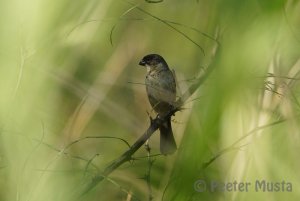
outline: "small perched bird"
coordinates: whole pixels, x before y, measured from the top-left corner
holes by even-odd
[[[157,54],[149,54],[144,57],[139,63],[139,65],[147,67],[147,74],[145,79],[146,89],[149,101],[154,110],[158,113],[158,117],[163,117],[169,113],[174,108],[174,104],[176,100],[176,84],[175,79],[173,73],[169,68],[166,62],[163,57]],[[177,149],[175,140],[173,134],[171,124],[171,117],[168,117],[164,124],[159,128],[160,132],[160,152],[165,155],[174,153]]]

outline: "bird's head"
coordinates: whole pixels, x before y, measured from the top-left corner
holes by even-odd
[[[169,68],[166,62],[163,57],[157,54],[151,54],[144,56],[142,60],[139,63],[139,65],[147,67],[147,70],[150,71],[162,70],[169,69]]]

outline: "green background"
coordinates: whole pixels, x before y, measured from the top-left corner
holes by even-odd
[[[172,201],[207,200],[292,200],[300,200],[300,163],[299,159],[300,137],[299,117],[300,41],[300,2],[296,0],[247,0],[186,0],[166,0],[159,3],[150,3],[145,1],[79,0],[75,1],[67,0],[54,1],[46,0],[0,1],[0,185],[0,201],[56,201],[73,200],[72,195],[77,192],[108,164],[128,149],[127,144],[117,138],[122,138],[131,145],[149,126],[148,112],[155,118],[147,99],[144,83],[146,70],[137,64],[143,56],[150,53],[159,53],[176,72],[178,83],[182,91],[197,80],[197,75],[206,72],[207,68],[215,68],[211,74],[173,119],[173,129],[179,149],[173,156],[153,156],[150,162],[146,150],[143,146],[134,156],[133,160],[122,165],[81,199],[87,201],[98,200],[157,200]],[[251,182],[249,192],[209,191],[211,181],[224,182]],[[254,186],[256,180],[272,183],[285,181],[292,183],[292,193],[280,188],[279,192],[256,192]],[[150,140],[151,155],[159,154],[159,136],[156,132]],[[199,179],[207,185],[198,184]]]

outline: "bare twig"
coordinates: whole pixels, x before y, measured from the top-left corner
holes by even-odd
[[[220,151],[215,155],[207,162],[202,165],[203,169],[207,168],[210,164],[211,164],[218,158],[223,155],[227,153],[238,149],[246,145],[238,146],[236,145],[238,144],[245,139],[254,134],[258,131],[269,127],[272,126],[282,123],[286,121],[285,119],[282,119],[262,126],[260,126],[252,130],[248,133],[237,140],[229,146],[225,148]]]
[[[22,180],[24,176],[25,170],[27,166],[29,163],[30,159],[33,155],[38,149],[42,143],[45,135],[45,131],[44,124],[41,120],[42,135],[41,138],[40,138],[38,143],[30,152],[26,158],[23,164],[23,166],[21,172],[22,174],[16,179],[18,179],[17,186],[17,194],[16,199],[17,201],[21,200],[21,193],[20,195],[21,190],[20,189],[22,184]]]
[[[89,167],[93,160],[98,156],[100,155],[98,153],[94,155],[87,163],[85,168],[84,177],[85,177]]]
[[[157,1],[151,0],[144,0],[148,3],[160,3],[164,1],[162,0],[155,0]]]
[[[77,140],[75,140],[69,144],[64,148],[65,150],[68,149],[73,145],[81,141],[88,139],[115,139],[119,140],[123,142],[130,148],[130,145],[129,144],[125,139],[117,137],[107,136],[88,136],[81,138]]]
[[[149,194],[148,197],[148,201],[152,201],[153,199],[151,183],[151,173],[152,167],[154,163],[155,159],[153,159],[150,157],[151,149],[149,145],[149,140],[148,140],[145,145],[146,151],[147,151],[148,161],[148,167],[147,172],[144,178],[146,180]]]
[[[126,162],[132,159],[131,157],[152,135],[163,123],[165,120],[167,116],[171,116],[176,112],[176,110],[172,110],[166,117],[162,118],[158,118],[152,119],[149,127],[139,139],[125,152],[118,158],[110,163],[104,170],[102,173],[98,173],[93,179],[93,180],[89,182],[86,186],[84,186],[80,196],[82,196],[89,192],[92,189],[100,182],[121,165]]]
[[[169,23],[169,22],[162,19],[154,15],[130,2],[127,3],[131,4],[135,8],[145,14],[159,21],[175,31],[176,32],[178,33],[197,46],[201,51],[204,56],[205,56],[205,54],[204,50],[200,45],[187,35],[183,32],[178,29]]]

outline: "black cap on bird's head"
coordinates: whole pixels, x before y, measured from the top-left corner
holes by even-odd
[[[147,66],[154,67],[159,65],[160,64],[161,64],[166,67],[168,68],[168,66],[166,62],[163,57],[157,54],[150,54],[145,56],[144,56],[142,60],[139,63],[139,65],[143,66]]]

